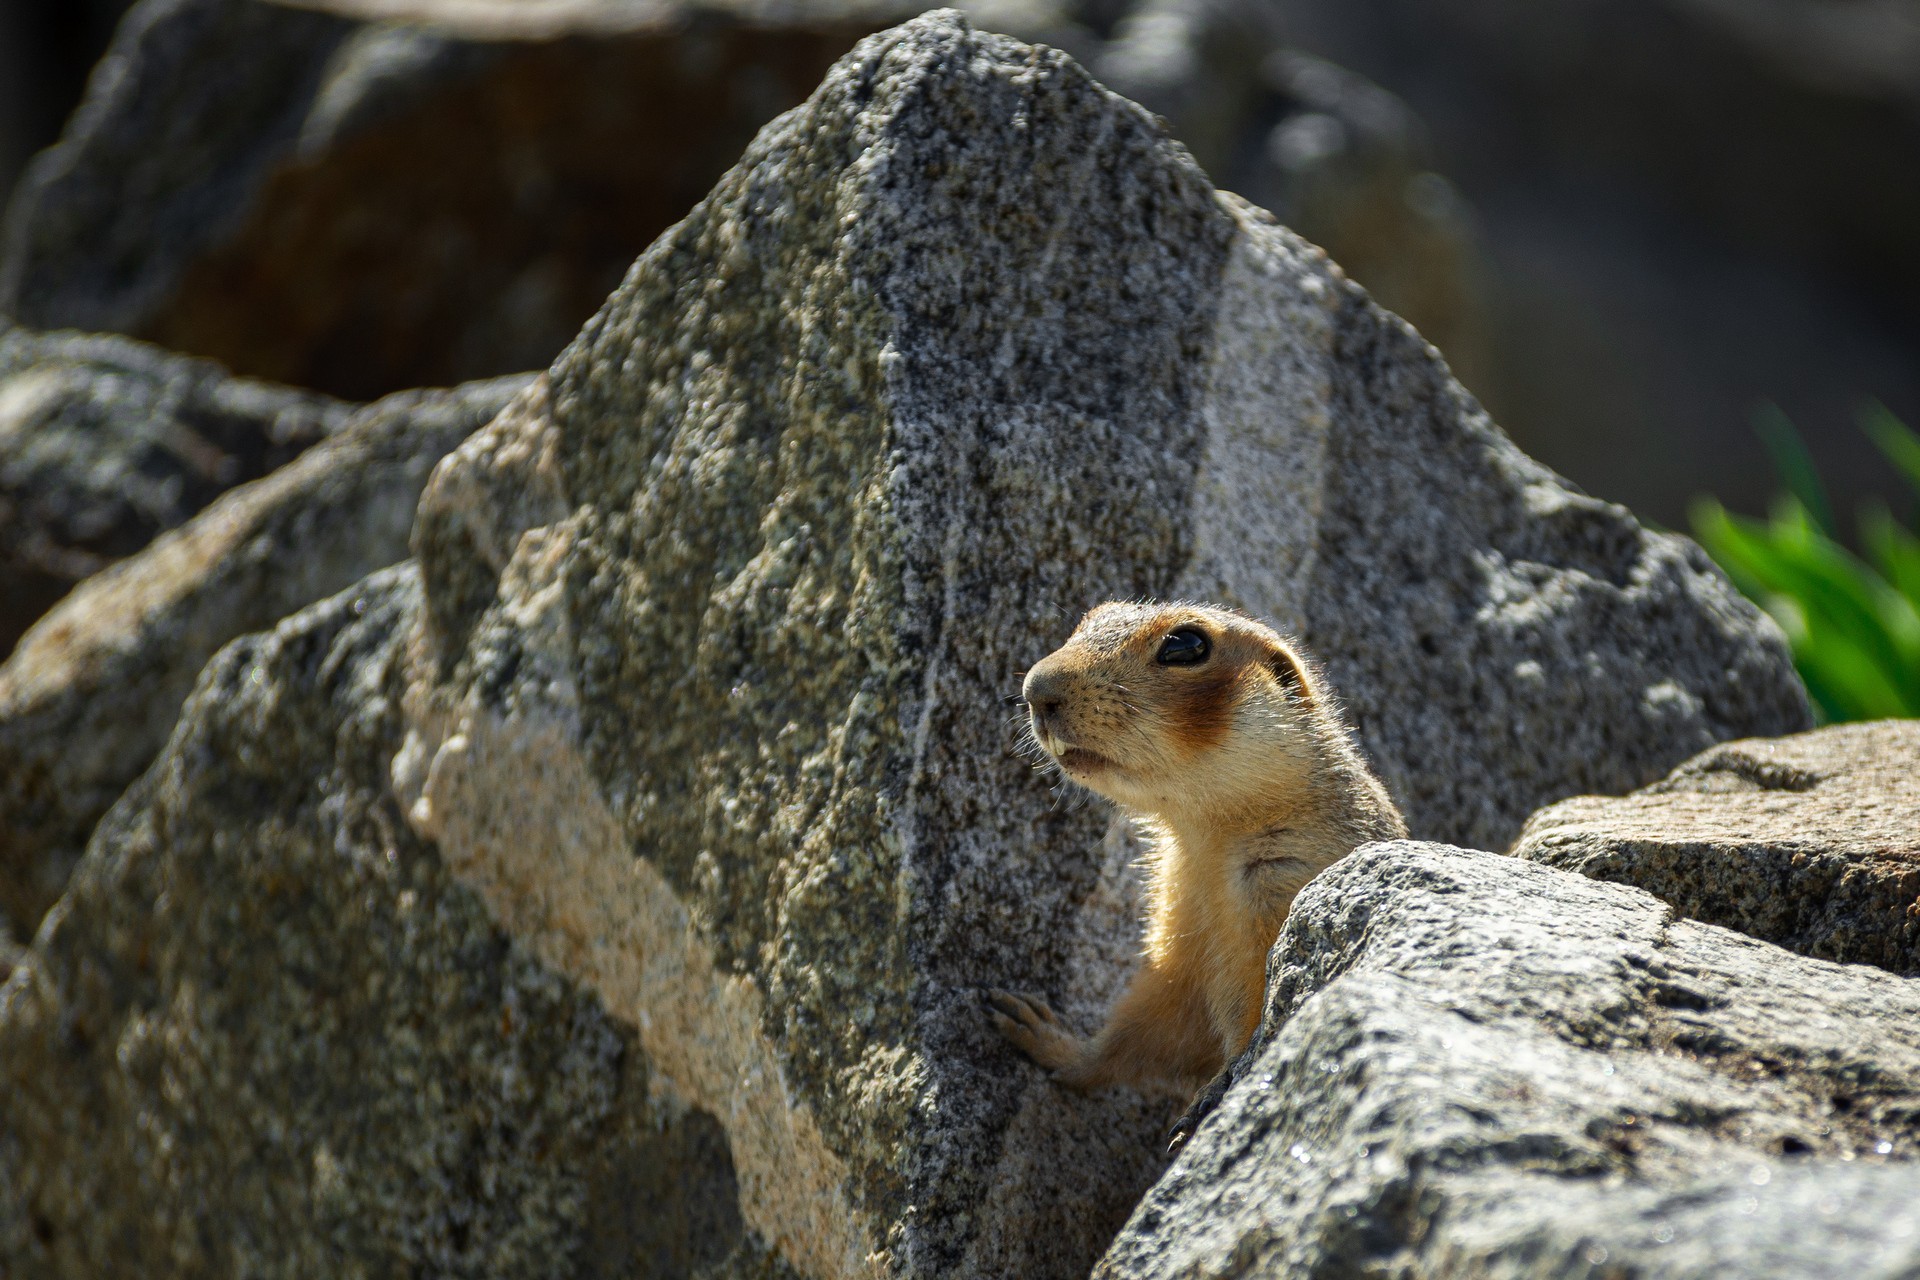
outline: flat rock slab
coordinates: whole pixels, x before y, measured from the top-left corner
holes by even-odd
[[[1270,961],[1267,1018],[1223,1104],[1140,1207],[1096,1274],[1117,1277],[1506,1277],[1908,1276],[1920,1265],[1920,984],[1873,969],[1802,958],[1733,932],[1681,919],[1651,895],[1497,855],[1406,842],[1368,846],[1321,876],[1302,893]]]
[[[1679,766],[1669,777],[1627,797],[1576,797],[1549,807],[1530,819],[1511,852],[1536,862],[1648,890],[1685,916],[1745,932],[1803,954],[1848,963],[1872,964],[1903,974],[1920,974],[1920,721],[1887,721],[1836,726],[1787,738],[1724,743]]]
[[[730,1224],[705,1266],[805,1275],[1084,1277],[1162,1164],[1159,1140],[1180,1099],[1064,1093],[991,1033],[977,999],[984,985],[1043,991],[1076,1024],[1096,1019],[1139,953],[1131,848],[1102,811],[1061,802],[1021,756],[1006,697],[1088,606],[1110,597],[1186,595],[1238,604],[1290,626],[1321,654],[1416,830],[1506,842],[1527,812],[1570,793],[1642,785],[1716,739],[1802,727],[1808,712],[1779,635],[1691,546],[1571,490],[1508,443],[1425,344],[1307,245],[1208,181],[1148,113],[1102,89],[1063,53],[973,31],[944,12],[862,42],[804,106],[769,126],[702,205],[649,249],[533,395],[469,438],[433,475],[413,526],[419,593],[395,576],[294,619],[212,663],[164,758],[106,819],[49,922],[0,1003],[0,1060],[29,1064],[37,1085],[0,1124],[22,1142],[13,1240],[51,1234],[96,1273],[219,1249],[323,1259],[331,1245],[372,1271],[625,1274],[595,1242],[691,1238],[674,1225],[688,1202],[723,1206]],[[613,1027],[623,1074],[566,1056],[526,1071],[501,1058],[524,1025],[528,1053]],[[637,1144],[672,1116],[706,1117],[672,1153]],[[412,932],[426,899],[459,912],[460,936]],[[508,967],[452,1013],[420,1000]],[[508,991],[537,985],[553,998],[532,1015]],[[140,1136],[162,1100],[180,1124]],[[456,1208],[421,1225],[451,1177]],[[309,1112],[309,1096],[374,1122]],[[664,1199],[647,1176],[701,1190]]]
[[[33,627],[0,669],[0,926],[25,941],[59,894],[97,821],[162,748],[201,668],[226,642],[264,627],[407,557],[415,507],[435,464],[533,381],[522,376],[445,390],[399,393],[342,418],[330,436],[268,476],[237,486],[139,552],[88,578]],[[213,378],[159,400],[178,419],[195,422],[195,401],[306,405],[297,393]],[[96,446],[109,451],[131,431],[163,432],[136,417],[100,425]],[[143,452],[130,446],[122,456],[96,459],[93,473],[140,475]],[[62,421],[39,428],[55,438],[80,426]],[[112,385],[117,378],[94,369],[87,386]],[[92,343],[111,350],[135,343]]]

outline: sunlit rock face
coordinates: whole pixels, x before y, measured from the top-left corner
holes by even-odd
[[[745,1219],[772,1237],[806,1204],[809,1270],[874,1251],[907,1268],[985,1274],[1071,1274],[1153,1172],[1152,1141],[1167,1104],[1061,1094],[987,1037],[972,992],[988,982],[1052,991],[1083,1021],[1098,1014],[1133,946],[1123,842],[1101,843],[1101,816],[1057,801],[1016,754],[1004,698],[1085,607],[1111,596],[1183,594],[1238,603],[1299,631],[1326,659],[1368,746],[1420,830],[1501,844],[1547,796],[1631,784],[1741,724],[1803,725],[1806,705],[1775,634],[1690,547],[1566,489],[1506,443],[1413,332],[1374,307],[1318,254],[1240,202],[1213,194],[1178,147],[1063,59],[934,16],[863,44],[804,109],[769,129],[697,212],[650,251],[553,372],[550,401],[496,423],[451,459],[424,500],[417,537],[428,616],[399,781],[415,823],[524,936],[539,937],[652,1027],[649,1054],[674,1056],[681,1089],[742,1122],[733,1150]],[[662,945],[652,920],[662,893],[683,906],[720,978],[634,959]],[[770,1103],[768,1071],[791,1093]]]
[[[1787,738],[1726,743],[1709,750],[1642,791],[1624,797],[1582,796],[1550,806],[1530,818],[1512,852],[1534,861],[1647,890],[1689,918],[1733,928],[1810,956],[1847,963],[1873,964],[1909,976],[1920,970],[1920,768],[1920,721],[1887,721],[1833,726]]]
[[[1503,846],[1531,810],[1562,795],[1639,786],[1717,739],[1804,727],[1807,706],[1777,633],[1688,545],[1569,490],[1507,443],[1421,339],[1260,211],[1216,191],[1157,122],[1054,51],[980,33],[942,12],[864,41],[801,107],[767,128],[701,206],[654,245],[546,376],[439,467],[412,531],[416,561],[240,643],[210,666],[160,762],[110,816],[0,1006],[0,1059],[40,1083],[0,1093],[0,1131],[36,1135],[1,1152],[9,1245],[81,1273],[127,1257],[281,1256],[517,1274],[619,1274],[654,1244],[720,1274],[1084,1276],[1161,1167],[1160,1137],[1182,1098],[1064,1093],[989,1034],[975,992],[988,984],[1045,992],[1070,1022],[1090,1024],[1124,978],[1138,944],[1130,840],[1095,807],[1062,799],[1016,750],[1018,674],[1104,598],[1183,595],[1243,606],[1297,632],[1325,661],[1371,755],[1419,833]],[[84,1116],[121,1154],[80,1176]],[[196,1152],[210,1114],[244,1161]],[[103,1210],[143,1225],[87,1231]]]

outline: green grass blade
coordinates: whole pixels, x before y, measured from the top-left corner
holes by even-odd
[[[1820,689],[1822,705],[1831,720],[1836,721],[1910,717],[1919,709],[1905,691],[1873,659],[1840,634],[1813,629],[1793,650],[1795,661],[1809,685],[1809,692]]]
[[[1862,428],[1904,476],[1916,495],[1920,497],[1920,435],[1905,425],[1882,404],[1874,400],[1863,409],[1860,422]]]
[[[1831,720],[1920,714],[1920,610],[1869,566],[1821,532],[1798,499],[1786,497],[1767,524],[1730,515],[1713,499],[1697,501],[1691,514],[1698,538],[1742,590],[1763,604],[1784,627],[1809,692]]]
[[[1754,426],[1769,454],[1779,477],[1790,493],[1799,500],[1820,530],[1831,537],[1838,533],[1831,502],[1805,443],[1785,413],[1777,405],[1769,403],[1757,410],[1754,416]]]
[[[1916,608],[1920,610],[1920,539],[1893,519],[1884,504],[1874,503],[1863,509],[1860,518],[1862,544],[1891,585]]]

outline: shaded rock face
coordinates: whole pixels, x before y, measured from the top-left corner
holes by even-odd
[[[1368,846],[1321,876],[1302,893],[1270,959],[1267,1017],[1224,1104],[1142,1204],[1096,1274],[1116,1276],[1764,1276],[1906,1275],[1920,1262],[1920,986],[1874,969],[1808,960],[1729,931],[1680,919],[1650,895],[1487,853],[1401,842]]]
[[[475,384],[449,391],[401,393],[349,416],[328,439],[266,478],[238,487],[142,552],[85,581],[36,626],[0,670],[0,912],[17,938],[28,939],[59,892],[97,821],[162,748],[199,670],[218,648],[405,558],[417,500],[435,463],[528,384],[523,378]],[[306,403],[292,394],[210,379],[216,397]],[[94,368],[84,388],[114,385]]]
[[[984,984],[1039,990],[1078,1023],[1097,1018],[1138,949],[1126,839],[1087,807],[1061,806],[1018,755],[1005,699],[1087,606],[1114,595],[1189,595],[1243,605],[1299,632],[1324,660],[1416,829],[1503,843],[1540,802],[1584,786],[1627,787],[1659,775],[1688,750],[1754,724],[1804,725],[1806,703],[1776,634],[1690,547],[1571,491],[1508,445],[1415,334],[1374,306],[1307,245],[1209,184],[1145,113],[1102,90],[1061,54],[983,35],[945,13],[862,43],[803,108],[769,127],[703,205],[652,248],[552,372],[549,404],[505,415],[455,452],[424,496],[416,533],[425,618],[395,782],[412,824],[518,937],[636,1023],[646,1058],[679,1095],[725,1120],[745,1223],[800,1271],[1042,1276],[1083,1274],[1150,1179],[1171,1099],[1064,1094],[989,1035],[974,994]]]
[[[1549,807],[1530,818],[1512,852],[1529,860],[1650,891],[1687,917],[1738,930],[1806,955],[1920,975],[1920,721],[1886,721],[1836,726],[1789,738],[1721,744],[1679,767],[1672,775],[1629,797],[1579,797]]]
[[[233,378],[213,364],[172,355],[111,336],[36,333],[18,328],[0,330],[0,654],[10,651],[27,626],[79,581],[145,546],[157,533],[182,523],[224,490],[273,470],[340,426],[353,407],[325,397]]]
[[[411,831],[391,798],[385,763],[399,743],[403,650],[418,595],[412,570],[402,567],[228,649],[207,668],[167,753],[99,830],[88,863],[0,994],[0,1249],[10,1275],[32,1276],[387,1275],[780,1275],[766,1247],[745,1231],[720,1123],[657,1087],[629,1026],[613,1019],[595,996],[529,955]]]

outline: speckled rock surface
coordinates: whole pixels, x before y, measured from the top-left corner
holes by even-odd
[[[221,647],[406,557],[415,507],[432,467],[452,448],[501,409],[529,381],[523,377],[389,397],[347,418],[334,435],[271,475],[230,491],[182,527],[85,582],[33,628],[0,670],[0,916],[18,939],[27,939],[59,892],[98,819],[162,748],[200,668]]]
[[[314,394],[234,378],[210,362],[187,359],[113,336],[37,332],[0,325],[0,656],[8,652],[31,623],[79,581],[145,546],[155,535],[184,521],[226,489],[269,472],[341,425],[354,407]]]
[[[1847,963],[1871,964],[1909,975],[1920,974],[1920,721],[1886,721],[1830,727],[1791,738],[1724,743],[1687,762],[1665,779],[1627,797],[1579,797],[1551,806],[1531,818],[1511,852],[1537,862],[1648,890],[1686,917],[1739,930],[1804,954]]]
[[[1806,959],[1729,931],[1680,919],[1651,895],[1492,854],[1404,842],[1365,847],[1304,890],[1270,960],[1268,1013],[1235,1088],[1135,1215],[1096,1274],[1119,1277],[1507,1277],[1909,1276],[1920,1262],[1920,984],[1872,969]]]
[[[389,1276],[780,1276],[777,1262],[743,1226],[719,1120],[659,1090],[633,1033],[592,995],[531,956],[408,828],[388,790],[386,762],[399,742],[403,650],[418,592],[410,569],[395,569],[224,651],[206,670],[166,754],[104,822],[74,883],[0,992],[0,1270],[17,1277]]]
[[[803,1274],[848,1274],[873,1264],[907,1274],[1082,1276],[1159,1165],[1156,1142],[1178,1099],[1065,1095],[996,1041],[977,1008],[983,984],[1039,990],[1077,1024],[1095,1020],[1138,951],[1127,840],[1099,811],[1060,803],[1018,754],[1004,699],[1085,608],[1108,596],[1183,594],[1238,603],[1294,629],[1319,651],[1417,830],[1506,843],[1526,813],[1560,794],[1651,781],[1699,744],[1808,716],[1778,636],[1690,546],[1568,490],[1506,443],[1420,339],[1346,283],[1322,256],[1238,200],[1219,196],[1153,122],[1055,53],[976,33],[947,13],[865,41],[807,105],[767,130],[704,204],[650,250],[551,373],[551,402],[496,421],[455,452],[424,496],[415,542],[426,596],[408,743],[393,768],[412,823],[515,933],[633,1017],[660,1076],[726,1123],[745,1222]]]

